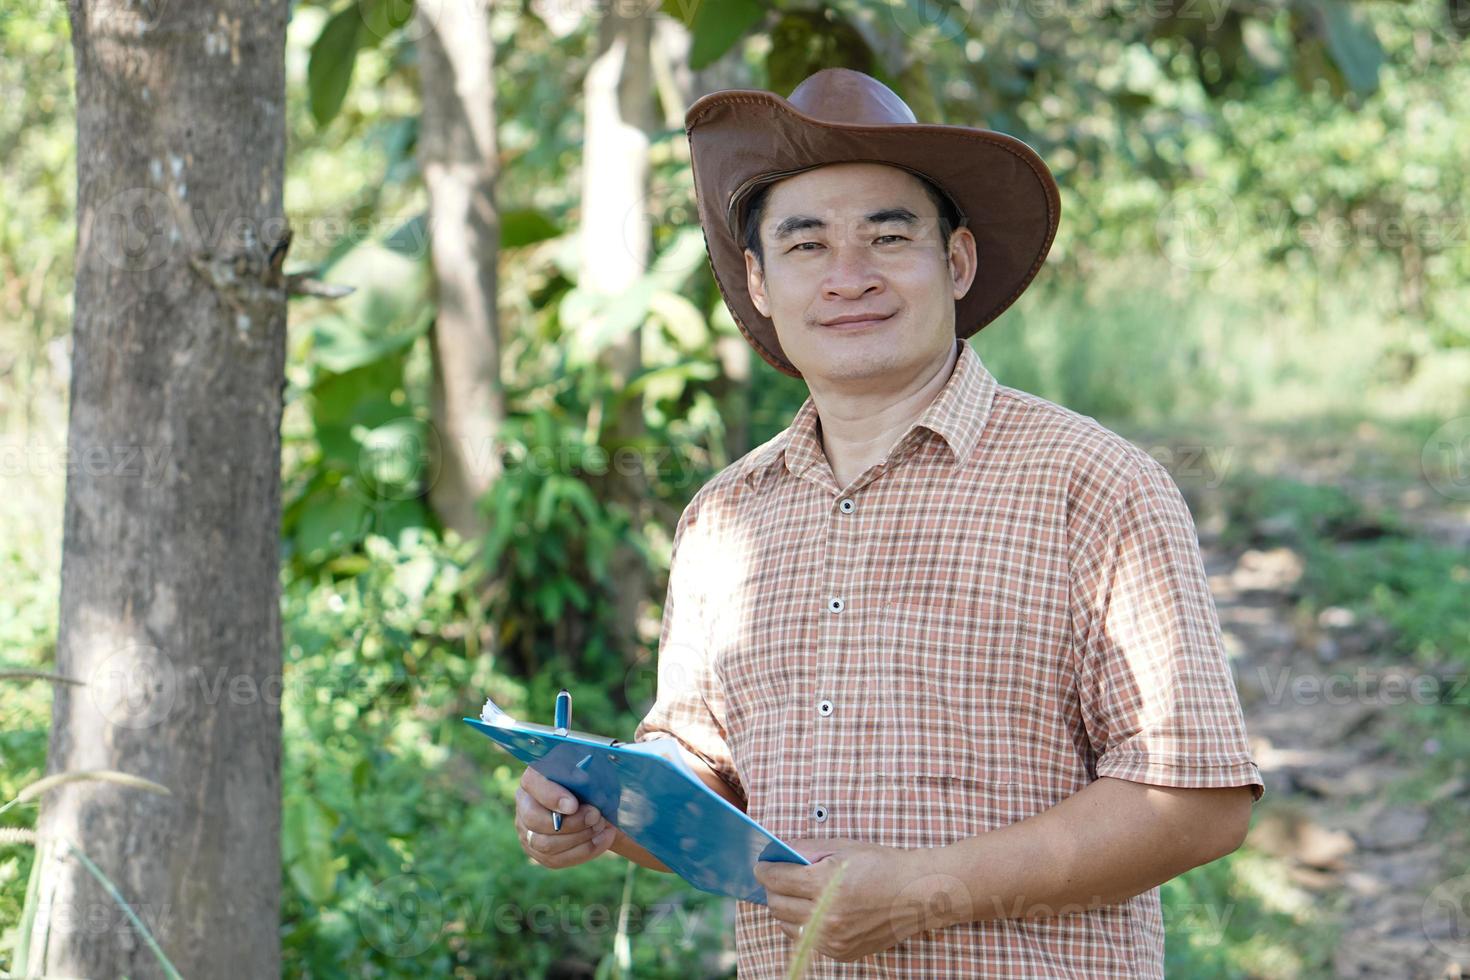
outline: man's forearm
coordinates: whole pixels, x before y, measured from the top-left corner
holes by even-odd
[[[922,853],[923,897],[945,924],[989,919],[1054,915],[1118,903],[1237,848],[1248,824],[1251,801],[1250,787],[1180,790],[1103,777],[1047,811],[1007,827]]]
[[[615,839],[609,850],[622,856],[639,865],[652,870],[668,873],[672,873],[670,869],[661,861],[635,842],[620,830],[615,830]]]

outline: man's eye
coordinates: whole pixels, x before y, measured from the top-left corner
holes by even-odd
[[[814,242],[802,242],[794,246],[791,250],[795,251],[798,250],[803,250],[810,251],[805,247],[809,245],[820,247],[820,243]]]
[[[876,240],[883,243],[885,240],[902,241],[908,240],[903,236],[895,234],[890,234],[881,236]]]

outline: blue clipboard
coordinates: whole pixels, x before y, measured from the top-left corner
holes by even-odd
[[[811,863],[705,784],[684,762],[677,741],[670,737],[630,743],[577,731],[559,730],[547,725],[518,722],[488,700],[479,719],[462,719],[492,739],[508,753],[572,792],[581,803],[591,804],[616,827],[699,890],[766,905],[766,892],[754,876],[754,864],[762,859],[807,865]]]

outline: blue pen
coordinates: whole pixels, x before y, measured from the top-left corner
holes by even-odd
[[[555,707],[554,724],[557,734],[566,735],[570,726],[571,712],[571,695],[564,687],[557,695]],[[562,814],[558,812],[553,812],[553,822],[554,830],[560,832],[562,825]]]

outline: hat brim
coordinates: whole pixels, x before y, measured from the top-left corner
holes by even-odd
[[[752,90],[727,90],[706,96],[692,104],[686,119],[700,220],[717,285],[739,328],[763,359],[787,375],[802,376],[782,352],[773,322],[756,309],[746,286],[744,248],[739,239],[741,211],[756,186],[833,163],[868,162],[900,167],[929,178],[947,194],[963,214],[977,242],[978,270],[969,292],[956,302],[956,337],[968,338],[1014,303],[1039,271],[1055,237],[1060,217],[1060,197],[1054,178],[1037,153],[1019,139],[987,129],[914,123],[876,125],[829,122],[808,116],[774,93]]]

